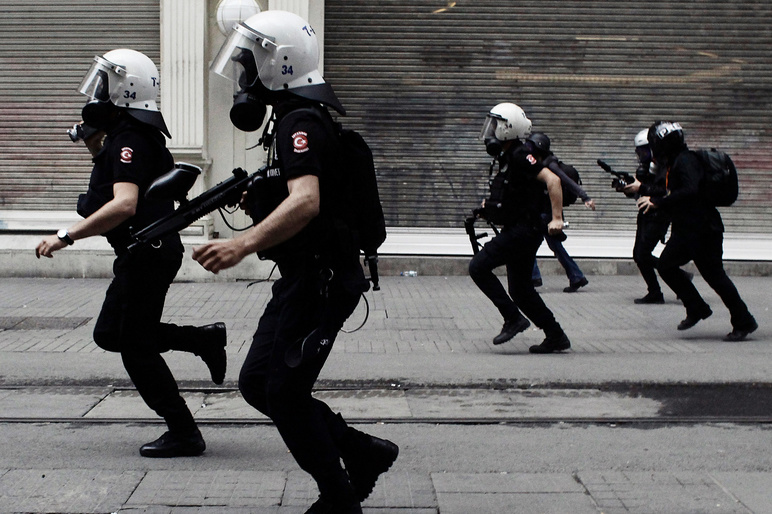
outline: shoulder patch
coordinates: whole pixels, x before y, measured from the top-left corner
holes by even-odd
[[[531,165],[535,165],[537,164],[537,160],[530,154],[529,153],[526,157],[526,158]]]
[[[307,132],[303,131],[298,131],[291,135],[292,139],[293,151],[296,153],[303,153],[308,151],[308,145],[309,141]]]
[[[122,149],[121,147],[120,157],[120,161],[123,163],[128,164],[132,162],[133,153],[133,149],[129,147],[123,147]]]

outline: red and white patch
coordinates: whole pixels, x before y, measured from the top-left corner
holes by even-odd
[[[308,151],[308,134],[303,131],[299,131],[292,134],[292,140],[293,148],[295,153],[303,153]]]
[[[531,165],[535,165],[537,164],[537,160],[530,154],[528,154],[526,158]]]
[[[120,162],[128,164],[132,162],[133,153],[133,149],[129,147],[124,147],[121,149],[120,158]]]

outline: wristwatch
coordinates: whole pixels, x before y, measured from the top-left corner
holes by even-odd
[[[68,245],[73,245],[74,241],[69,234],[67,229],[60,229],[57,233],[57,237]]]

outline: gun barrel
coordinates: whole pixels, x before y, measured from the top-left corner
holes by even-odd
[[[618,177],[621,177],[623,174],[612,169],[610,165],[609,165],[604,161],[598,158],[597,163],[597,164],[606,172]]]
[[[635,178],[627,172],[620,172],[616,171],[609,165],[604,161],[598,158],[597,164],[605,171],[613,175],[618,178],[623,179],[626,183],[630,184],[630,183],[634,182]]]
[[[151,244],[172,233],[182,230],[201,217],[219,208],[229,205],[235,205],[254,174],[260,173],[261,169],[249,176],[242,168],[233,169],[233,175],[185,204],[181,205],[171,213],[132,234],[134,241],[128,248],[130,251],[142,245]]]

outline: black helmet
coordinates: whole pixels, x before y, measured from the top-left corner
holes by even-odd
[[[686,148],[683,129],[679,123],[668,121],[657,121],[649,128],[648,135],[648,139],[654,160],[661,164],[668,164],[675,156]]]
[[[526,141],[532,143],[533,147],[533,151],[537,151],[541,153],[548,154],[550,150],[550,141],[549,137],[545,134],[541,132],[533,132],[527,137]]]

